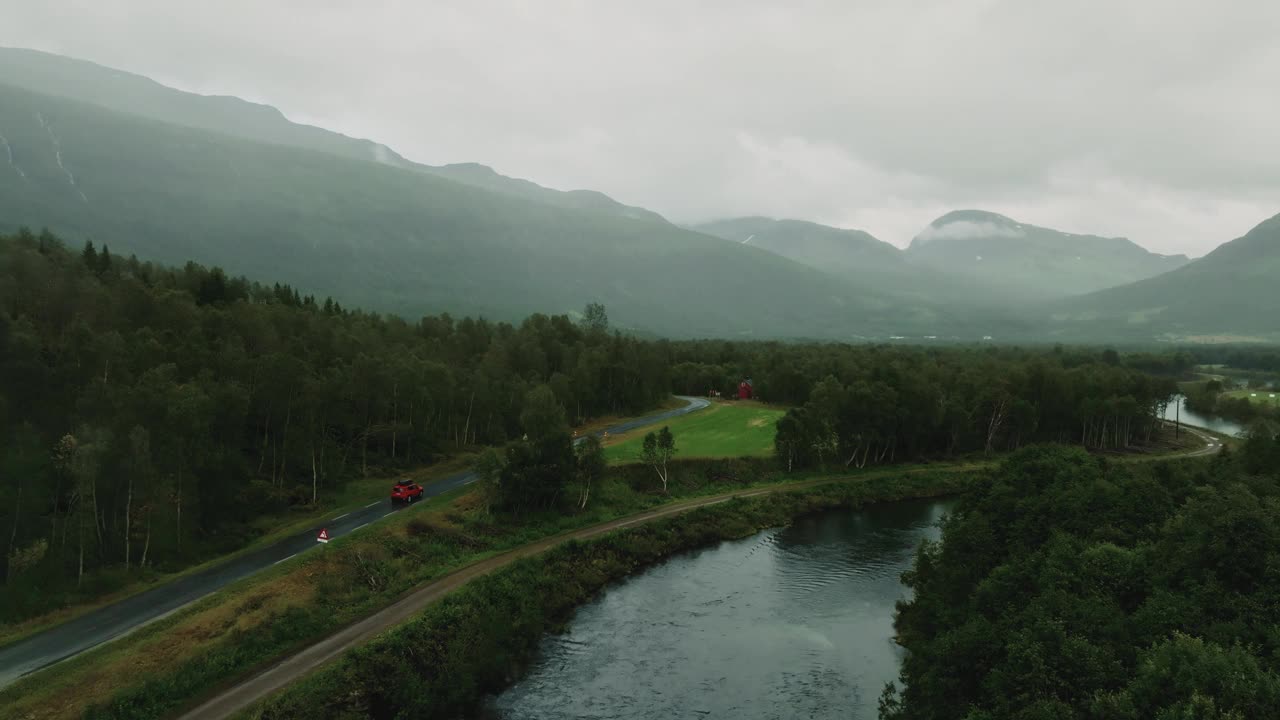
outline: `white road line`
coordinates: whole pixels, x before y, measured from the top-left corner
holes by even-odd
[[[354,532],[367,526],[370,523],[365,523],[353,529],[351,532]]]
[[[373,501],[375,502],[369,504],[364,507],[368,508],[373,507],[381,503],[381,501]]]
[[[295,557],[296,557],[297,553],[295,553],[283,559],[277,561],[272,565],[276,565],[282,563]]]
[[[349,512],[338,516],[332,519],[335,520],[339,520],[349,515],[351,513]]]

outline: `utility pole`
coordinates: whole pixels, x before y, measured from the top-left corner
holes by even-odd
[[[1175,440],[1179,439],[1180,431],[1180,409],[1183,399],[1180,395],[1176,401],[1175,410]]]

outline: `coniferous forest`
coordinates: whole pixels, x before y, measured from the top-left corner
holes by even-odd
[[[518,327],[439,315],[412,323],[344,308],[336,301],[305,296],[289,286],[261,286],[195,264],[173,269],[113,256],[108,248],[69,249],[48,233],[0,238],[0,430],[0,493],[6,600],[22,608],[50,602],[52,588],[89,582],[98,568],[174,567],[245,543],[244,523],[254,515],[308,502],[352,478],[426,464],[462,449],[516,438],[524,399],[533,386],[549,386],[570,419],[636,413],[657,405],[669,392],[665,360],[657,345],[606,332],[562,317],[532,316]]]
[[[570,423],[656,408],[670,393],[730,395],[742,379],[751,376],[759,399],[792,408],[778,425],[776,444],[781,469],[824,468],[833,470],[970,453],[992,454],[1042,440],[1113,450],[1148,443],[1189,357],[1056,348],[939,347],[930,349],[848,344],[645,340],[609,331],[605,308],[589,303],[582,317],[532,315],[518,326],[444,315],[410,321],[365,312],[282,285],[263,285],[194,264],[173,268],[113,255],[108,247],[70,248],[48,232],[23,231],[0,240],[0,426],[7,439],[0,451],[0,550],[5,554],[3,598],[13,617],[28,615],[65,593],[101,594],[124,575],[146,567],[169,571],[242,546],[255,535],[248,523],[256,516],[314,505],[349,481],[427,466],[466,450],[529,441],[522,420],[531,403],[556,405]],[[511,506],[561,512],[574,510],[567,432],[554,449],[514,447],[507,456],[557,466],[539,475],[537,498],[516,498]]]

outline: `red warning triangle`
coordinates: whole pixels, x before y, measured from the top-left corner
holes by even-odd
[[[317,539],[318,542],[327,543],[329,540],[329,535],[326,528],[322,528],[319,532]]]

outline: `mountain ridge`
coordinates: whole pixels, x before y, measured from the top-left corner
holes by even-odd
[[[880,268],[906,268],[899,249],[862,230],[838,228],[804,220],[785,218],[778,219],[761,216],[746,216],[706,222],[687,226],[694,230],[728,240],[752,245],[815,267],[830,269],[861,269],[869,265]]]
[[[992,306],[1003,300],[1034,302],[1084,293],[1149,277],[1185,264],[1187,257],[1155,254],[1125,238],[1076,234],[1024,223],[992,211],[965,209],[947,212],[924,228],[904,250],[860,230],[833,227],[802,220],[749,216],[689,225],[692,229],[737,242],[746,242],[830,273],[867,268],[892,276],[892,284],[927,285],[947,295],[946,301]],[[971,297],[985,293],[991,296],[980,302]]]
[[[948,212],[933,221],[915,236],[904,252],[912,262],[969,278],[1015,298],[1032,300],[1053,295],[1065,296],[1082,294],[1125,284],[1167,272],[1190,262],[1186,255],[1158,255],[1126,238],[1072,233],[1022,222],[991,211],[967,209]]]
[[[572,312],[588,301],[604,301],[621,326],[673,336],[857,339],[905,335],[1025,338],[1175,336],[1210,332],[1224,313],[1246,318],[1230,330],[1266,334],[1275,305],[1269,285],[1280,273],[1280,215],[1195,261],[1152,253],[1126,238],[1076,234],[1032,225],[987,210],[957,209],[936,218],[902,250],[863,231],[760,216],[732,218],[680,228],[647,209],[628,207],[595,190],[557,191],[474,162],[429,167],[407,160],[385,145],[290,121],[277,108],[228,96],[204,96],[178,91],[139,75],[43,53],[0,48],[0,228],[46,225],[68,238],[89,238],[166,263],[197,260],[251,276],[264,270],[307,291],[406,316],[444,311],[513,320],[533,312]],[[1187,305],[1178,296],[1177,285],[1191,286],[1204,302]],[[53,94],[29,88],[52,75]],[[45,75],[20,71],[43,66]],[[121,82],[129,92],[111,94]]]
[[[424,313],[447,312],[515,321],[533,312],[557,313],[577,310],[590,301],[604,302],[618,324],[676,337],[778,337],[844,339],[967,326],[968,320],[938,305],[852,284],[757,248],[741,247],[668,224],[562,207],[491,191],[428,174],[286,145],[268,144],[110,110],[97,105],[0,85],[0,128],[24,176],[0,162],[0,227],[45,226],[74,242],[89,238],[120,253],[176,264],[194,260],[253,277],[267,273],[308,293],[333,296],[353,305],[412,318]]]
[[[276,107],[222,94],[207,95],[175,89],[140,74],[119,70],[90,61],[29,49],[0,47],[0,83],[36,92],[94,104],[115,111],[262,142],[316,150],[344,157],[428,173],[455,181],[563,207],[612,213],[628,218],[667,222],[660,214],[641,208],[626,205],[593,190],[555,190],[524,179],[508,177],[480,163],[459,163],[436,166],[411,161],[383,143],[292,121]]]
[[[1051,331],[1061,336],[1076,336],[1101,330],[1113,336],[1154,338],[1170,340],[1231,336],[1237,339],[1280,341],[1280,326],[1275,319],[1280,312],[1280,294],[1274,289],[1280,280],[1280,213],[1263,221],[1240,237],[1224,243],[1204,256],[1164,274],[1066,300],[1046,310]]]

